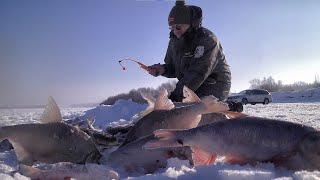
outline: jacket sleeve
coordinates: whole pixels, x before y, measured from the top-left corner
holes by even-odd
[[[188,71],[185,73],[183,78],[179,80],[173,93],[174,94],[182,100],[183,96],[182,94],[183,86],[185,85],[191,89],[191,90],[196,91],[202,84],[212,72],[212,71],[216,66],[218,62],[217,58],[219,51],[219,44],[216,38],[217,37],[207,37],[198,43],[192,59],[190,59],[190,65]]]
[[[173,62],[171,46],[171,41],[170,39],[166,54],[164,61],[166,63],[164,64],[163,65],[165,69],[165,71],[163,75],[162,76],[169,78],[176,78],[175,71],[174,62]]]

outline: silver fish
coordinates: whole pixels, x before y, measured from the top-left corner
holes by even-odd
[[[167,159],[171,158],[176,157],[183,160],[189,160],[190,164],[192,164],[191,153],[191,149],[188,147],[175,147],[163,148],[159,149],[147,150],[142,148],[145,143],[151,140],[155,140],[155,137],[152,135],[148,135],[150,136],[143,137],[135,141],[129,143],[119,148],[111,153],[105,163],[114,167],[115,168],[119,168],[124,169],[126,173],[133,174],[137,173],[139,174],[144,173],[142,174],[152,173],[159,169],[167,167]]]
[[[249,116],[245,114],[240,112],[236,112],[228,110],[228,111],[215,112],[213,113],[203,114],[201,115],[201,119],[198,125],[199,126],[205,125],[214,122],[222,120],[234,119],[235,118]],[[140,113],[140,117],[142,117],[147,114],[153,111],[154,110],[154,106],[156,99],[150,94],[145,93],[141,93],[141,96],[147,101],[149,105],[148,108]],[[194,101],[198,101],[196,100],[192,100],[192,101],[177,102],[173,102],[175,108],[192,105],[198,103],[196,102],[191,102]]]
[[[186,87],[184,87],[184,103],[192,103],[191,105],[183,106],[175,108],[173,103],[169,100],[167,96],[168,94],[166,90],[162,90],[157,98],[152,111],[137,121],[127,134],[127,138],[121,146],[122,146],[139,138],[145,136],[152,134],[153,131],[159,129],[187,129],[195,127],[198,125],[201,119],[201,115],[214,112],[221,112],[229,110],[228,105],[225,103],[218,101],[218,99],[212,96],[208,96],[200,100],[199,98],[193,91]]]
[[[0,130],[0,140],[8,139],[13,146],[18,158],[19,162],[30,165],[37,161],[47,163],[53,163],[65,161],[77,163],[94,162],[98,162],[101,156],[100,152],[97,149],[91,138],[85,133],[78,128],[66,124],[62,122],[61,114],[59,108],[51,96],[41,119],[43,123],[35,124],[23,124],[1,127]]]
[[[209,164],[215,161],[216,155],[225,156],[227,162],[240,164],[262,162],[268,161],[291,169],[320,169],[320,133],[314,128],[299,124],[284,121],[255,117],[243,117],[232,120],[215,122],[210,124],[195,128],[181,131],[169,130],[159,130],[154,132],[155,136],[159,138],[159,141],[147,142],[144,148],[152,149],[162,147],[173,147],[190,146],[193,150],[193,159],[198,165]],[[301,162],[297,165],[292,163]]]
[[[115,180],[119,179],[119,177],[118,173],[105,166],[96,164],[75,164],[64,162],[60,163],[52,164],[46,166],[46,167],[41,168],[37,168],[29,166],[24,165],[20,165],[19,170],[19,171],[22,175],[32,178],[30,179],[47,180],[60,180],[71,179],[71,178],[79,180],[85,180],[98,179],[109,180],[113,179]]]

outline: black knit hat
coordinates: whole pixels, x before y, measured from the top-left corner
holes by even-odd
[[[197,28],[201,26],[202,20],[202,11],[200,7],[196,6],[189,6],[185,5],[185,1],[183,0],[177,0],[175,5],[170,12],[168,19],[168,23],[170,27],[173,24],[188,24],[195,28]]]
[[[168,19],[169,26],[171,26],[173,24],[191,24],[191,20],[190,9],[185,4],[184,0],[177,0],[174,7],[171,10]]]

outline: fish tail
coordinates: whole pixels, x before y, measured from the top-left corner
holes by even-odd
[[[209,165],[215,162],[217,155],[213,153],[208,152],[204,150],[197,146],[191,146],[192,153],[192,157],[194,165],[197,166],[205,165]]]
[[[153,140],[146,143],[143,147],[145,149],[153,149],[169,147],[182,147],[183,145],[183,140],[177,138],[178,130],[167,130],[161,129],[163,130],[158,130],[154,131],[154,135],[159,139],[157,140]]]
[[[215,97],[211,95],[209,96],[204,97],[201,101],[204,105],[205,106],[204,110],[204,114],[210,113],[223,112],[229,110],[228,104],[221,101],[217,101],[219,100]]]

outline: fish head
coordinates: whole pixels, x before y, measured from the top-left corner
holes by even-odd
[[[300,148],[300,152],[302,156],[306,161],[310,163],[310,168],[308,169],[314,169],[319,170],[320,168],[320,132],[315,132],[307,135],[302,141],[299,147]]]
[[[88,143],[88,141],[72,135],[71,136],[67,136],[63,139],[58,141],[56,144],[61,145],[55,148],[60,152],[58,155],[59,159],[54,161],[56,162],[61,162],[61,158],[64,161],[72,162],[76,163],[83,164],[95,154],[94,151],[96,149],[93,143]]]
[[[68,151],[72,156],[73,157],[78,158],[76,159],[82,163],[90,162],[94,163],[98,163],[100,159],[102,156],[100,152],[97,148],[93,138],[79,128],[77,127],[69,127],[70,129],[71,134],[62,140],[66,141],[63,143],[68,145],[70,147],[70,151]]]

